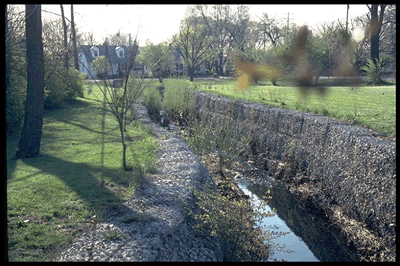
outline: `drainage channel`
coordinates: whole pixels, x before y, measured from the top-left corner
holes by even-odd
[[[253,203],[257,204],[257,201],[264,200],[265,193],[269,190],[272,198],[267,201],[265,212],[269,212],[273,208],[278,211],[275,216],[263,219],[262,223],[269,227],[271,232],[277,234],[282,233],[284,234],[273,240],[276,245],[282,247],[282,251],[278,248],[268,260],[271,261],[279,261],[283,260],[291,262],[335,262],[339,261],[344,262],[357,261],[354,250],[350,250],[345,241],[340,235],[340,232],[331,224],[327,218],[314,210],[310,210],[285,188],[278,186],[268,186],[260,184],[249,178],[244,177],[233,180],[243,192],[248,195]],[[173,131],[181,127],[170,123],[168,119],[164,121],[163,112],[160,112],[161,125]]]
[[[277,214],[272,217],[267,217],[262,220],[262,225],[268,226],[271,232],[276,233],[283,232],[284,234],[273,240],[278,246],[284,247],[283,251],[281,250],[274,250],[274,254],[268,260],[303,261],[354,261],[354,258],[348,249],[346,244],[338,238],[339,232],[334,229],[326,218],[312,210],[308,210],[305,206],[297,201],[296,197],[284,188],[270,187],[270,195],[273,197],[267,201],[267,205],[264,210],[267,212],[273,208],[277,210]],[[241,178],[234,181],[243,192],[250,197],[252,203],[265,200],[265,194],[269,188],[247,178]]]

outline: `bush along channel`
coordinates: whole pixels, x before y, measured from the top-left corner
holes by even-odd
[[[258,104],[252,104],[211,95],[177,83],[166,86],[163,92],[163,100],[157,89],[150,90],[145,94],[144,101],[154,119],[160,121],[160,113],[166,115],[169,125],[181,126],[179,132],[196,153],[201,156],[219,190],[221,197],[229,197],[233,209],[237,199],[248,203],[247,197],[233,181],[244,173],[260,184],[268,183],[267,188],[274,186],[281,187],[298,201],[299,207],[305,208],[317,216],[311,219],[324,220],[327,229],[335,233],[335,238],[346,254],[336,259],[335,255],[323,256],[320,251],[312,252],[322,261],[344,260],[349,261],[395,261],[395,255],[395,144],[389,141],[376,139],[373,133],[368,130],[342,124],[332,119]],[[236,217],[224,211],[223,200],[210,206],[205,202],[214,202],[200,195],[194,195],[203,201],[199,206],[204,212],[193,215],[199,222],[198,228],[206,228],[210,234],[227,244],[225,258],[231,260],[256,260],[261,252],[248,250],[243,246],[238,247],[239,240],[247,237],[236,235],[236,239],[226,239],[218,232],[229,229],[218,226],[218,222],[230,216]],[[212,208],[222,209],[222,214],[227,216],[208,217],[206,212],[213,213]],[[273,252],[273,245],[267,245],[268,251],[261,260],[267,259]],[[256,224],[257,215],[253,214],[252,224]],[[374,190],[376,197],[367,196]],[[209,199],[218,197],[212,193]],[[258,239],[263,239],[262,234],[258,234]],[[295,214],[281,214],[289,217]]]

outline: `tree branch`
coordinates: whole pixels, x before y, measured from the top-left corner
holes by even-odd
[[[50,11],[44,10],[41,11],[44,12],[59,16],[61,16],[61,15]],[[71,23],[70,18],[69,20],[66,16],[65,18],[66,20]]]

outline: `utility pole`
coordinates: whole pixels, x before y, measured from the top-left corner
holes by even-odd
[[[287,21],[286,36],[286,40],[288,40],[289,30],[290,15],[291,13],[293,16],[293,13],[288,12],[287,15]]]

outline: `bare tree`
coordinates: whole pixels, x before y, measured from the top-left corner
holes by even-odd
[[[20,138],[18,149],[16,153],[16,158],[28,158],[38,155],[40,150],[40,143],[42,134],[44,99],[44,69],[43,50],[42,33],[41,10],[41,5],[26,5],[25,13],[26,25],[26,44],[27,76],[27,94],[25,106],[25,115],[23,127]]]
[[[107,40],[109,45],[114,45],[118,46],[122,45],[129,46],[129,36],[122,33],[121,33],[119,29],[118,32],[114,34],[109,35],[111,36],[106,37]]]
[[[83,42],[88,45],[93,46],[97,44],[97,42],[95,38],[93,33],[92,32],[88,32],[83,34]]]
[[[103,96],[103,100],[97,99],[103,102],[103,108],[114,116],[117,120],[120,132],[122,147],[122,165],[125,172],[132,169],[126,164],[126,154],[127,148],[126,139],[128,138],[126,129],[126,125],[128,117],[128,112],[131,112],[135,101],[140,97],[142,93],[148,86],[152,79],[147,81],[142,78],[135,78],[131,75],[135,62],[138,49],[138,45],[136,39],[135,40],[131,51],[130,60],[128,66],[128,70],[123,78],[122,88],[118,88],[112,87],[109,80],[105,79],[104,78],[102,86],[95,81]],[[107,54],[109,50],[107,41],[105,42]],[[109,53],[105,57],[110,58]]]
[[[273,46],[276,46],[280,40],[284,38],[283,30],[282,32],[283,27],[279,21],[277,19],[269,17],[267,13],[263,13],[261,17],[259,18],[259,22],[257,23],[256,30],[259,34],[258,38],[259,40],[262,44],[263,49],[267,48],[266,47],[266,44],[269,40]]]

